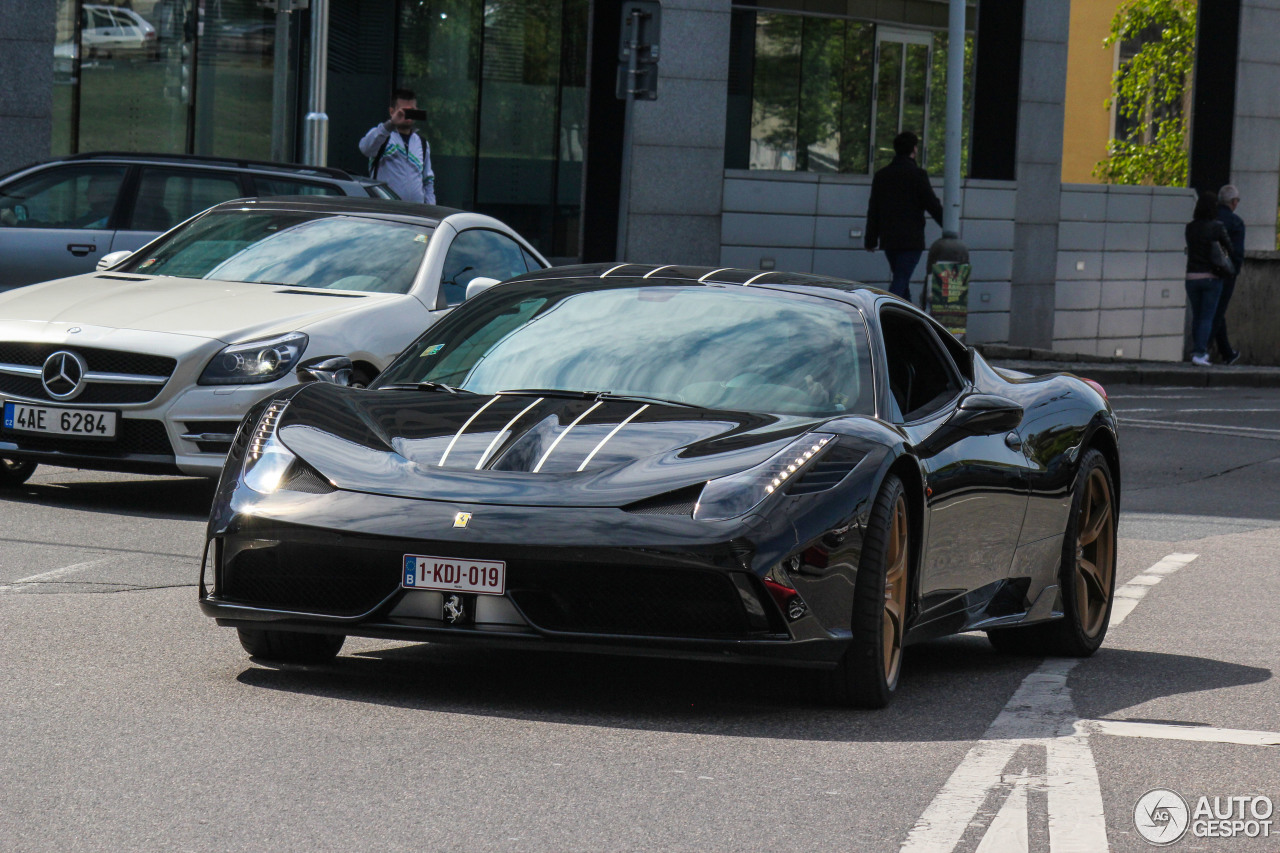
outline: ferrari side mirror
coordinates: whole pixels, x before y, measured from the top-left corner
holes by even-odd
[[[954,412],[931,434],[916,446],[916,451],[923,457],[932,456],[967,437],[985,435],[993,435],[1013,430],[1021,423],[1024,412],[1023,408],[1012,400],[996,395],[977,393],[963,397]]]

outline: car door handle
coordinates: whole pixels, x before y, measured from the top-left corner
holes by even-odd
[[[1022,449],[1023,445],[1023,441],[1019,435],[1015,432],[1009,432],[1005,437],[1005,444],[1011,449],[1017,451]]]
[[[96,245],[86,244],[67,244],[67,251],[78,257],[83,257],[96,250]]]

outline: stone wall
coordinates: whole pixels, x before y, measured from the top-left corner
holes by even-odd
[[[1184,226],[1191,218],[1195,200],[1191,189],[1072,184],[1062,187],[1059,218],[1053,349],[1058,352],[1175,361],[1182,359],[1185,292]]]
[[[55,37],[55,0],[0,0],[0,174],[50,156],[53,82],[53,53]]]
[[[1226,316],[1231,345],[1241,352],[1241,363],[1252,365],[1280,365],[1280,251],[1249,251],[1239,277]]]
[[[1182,359],[1185,257],[1183,228],[1195,204],[1190,189],[1061,184],[1054,224],[1056,240],[1046,247],[1031,246],[1023,251],[1050,255],[1036,260],[1053,268],[1053,350],[1075,353],[1175,361]],[[811,272],[888,287],[889,271],[882,253],[867,253],[862,247],[870,180],[869,176],[732,170],[725,172],[720,265],[733,267]],[[962,185],[961,236],[971,251],[969,342],[974,343],[1009,343],[1014,336],[1010,330],[1012,280],[1015,272],[1016,215],[1020,193],[1017,183],[969,180]],[[930,221],[925,232],[927,243],[941,236],[938,227]],[[913,283],[913,296],[919,293],[925,271],[922,262]]]

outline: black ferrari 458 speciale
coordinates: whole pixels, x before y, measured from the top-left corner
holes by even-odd
[[[1114,587],[1120,466],[1114,416],[1100,385],[1067,374],[1033,377],[995,369],[918,309],[876,288],[809,275],[649,265],[588,265],[529,273],[471,298],[399,356],[367,389],[316,380],[264,399],[242,422],[215,496],[200,587],[200,606],[221,625],[236,627],[248,653],[271,660],[317,661],[336,656],[346,635],[721,659],[726,656],[811,667],[838,701],[884,706],[898,685],[904,645],[957,632],[985,629],[996,648],[1081,656],[1094,652],[1106,632]],[[312,373],[340,378],[343,359],[335,358]]]

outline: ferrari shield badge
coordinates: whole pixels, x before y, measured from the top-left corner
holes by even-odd
[[[471,520],[471,513],[463,512],[459,512],[454,515],[453,528],[466,528]]]

